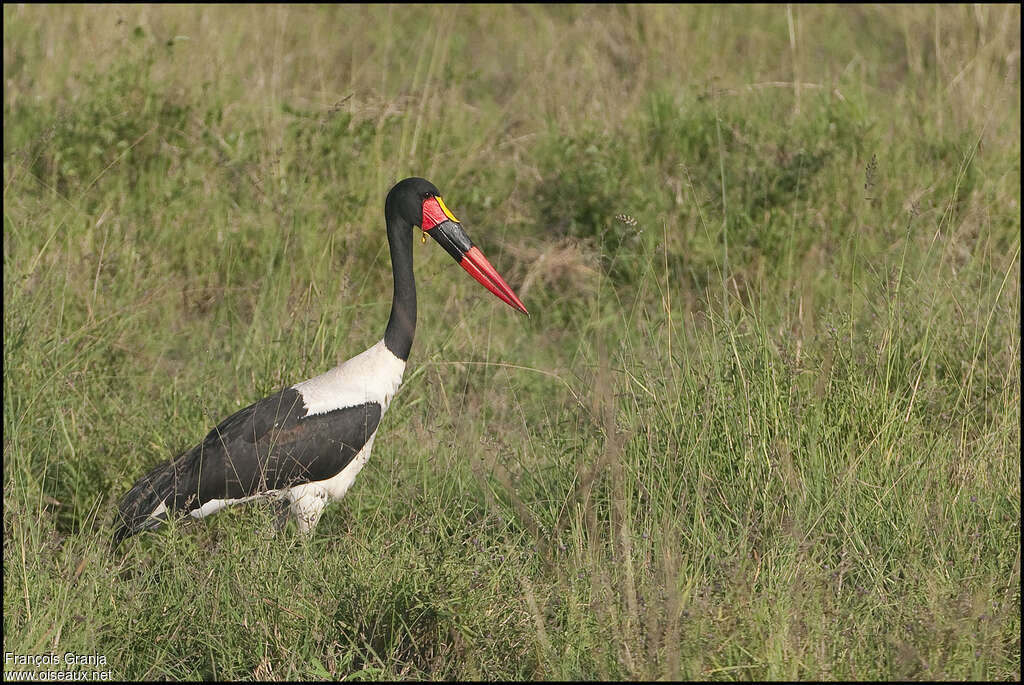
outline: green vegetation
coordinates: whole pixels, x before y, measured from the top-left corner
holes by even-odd
[[[330,679],[1020,679],[1020,7],[608,6],[112,7],[5,5],[3,298],[4,652],[103,654],[115,678]],[[532,311],[527,321],[485,293],[432,244],[416,248],[421,319],[405,383],[382,425],[374,456],[345,501],[330,507],[312,538],[273,532],[271,508],[260,503],[133,538],[115,555],[107,548],[115,501],[145,469],[198,441],[214,422],[263,395],[323,371],[380,339],[391,300],[382,202],[392,183],[410,174],[427,177]]]

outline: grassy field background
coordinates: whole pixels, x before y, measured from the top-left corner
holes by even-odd
[[[115,678],[806,679],[1020,679],[1020,8],[1016,6],[696,6],[44,7],[4,5],[3,651],[103,655]],[[263,395],[323,371],[381,338],[391,299],[382,203],[391,184],[409,174],[427,177],[533,313],[522,318],[471,281],[436,244],[415,245],[421,317],[405,383],[382,425],[373,458],[344,502],[330,507],[312,539],[272,531],[272,510],[257,504],[132,539],[116,554],[107,548],[115,500],[148,468],[198,441],[215,422]]]

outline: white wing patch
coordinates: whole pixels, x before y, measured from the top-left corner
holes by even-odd
[[[190,515],[197,519],[201,519],[211,515],[230,505],[251,501],[260,498],[271,497],[277,494],[278,490],[268,490],[255,495],[239,498],[213,499],[208,501],[198,508],[191,510]]]
[[[401,383],[406,363],[388,350],[383,339],[372,347],[325,373],[292,386],[302,396],[307,417],[372,402],[380,404],[383,414]]]

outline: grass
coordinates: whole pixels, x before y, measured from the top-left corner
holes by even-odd
[[[129,679],[1020,679],[1020,7],[751,7],[671,6],[52,7],[4,5],[4,653],[102,655],[115,677]],[[313,537],[270,533],[273,512],[257,504],[134,538],[116,555],[107,548],[115,501],[145,469],[196,442],[215,421],[263,395],[323,371],[380,339],[391,289],[381,210],[388,187],[409,174],[427,176],[533,312],[523,320],[453,270],[443,250],[416,246],[421,319],[405,383],[383,423],[373,458],[344,502],[330,506]]]

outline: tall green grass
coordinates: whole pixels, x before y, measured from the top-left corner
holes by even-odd
[[[103,654],[115,678],[804,679],[1020,679],[1020,11],[1018,7],[672,7],[668,6],[48,7],[4,5],[4,652]],[[344,502],[330,507],[313,537],[274,531],[272,510],[260,503],[132,539],[115,555],[107,548],[115,501],[145,469],[196,442],[214,422],[263,395],[323,371],[380,339],[391,299],[381,205],[390,185],[406,175],[427,176],[532,310],[524,321],[458,273],[442,250],[416,245],[421,318],[405,383],[382,426],[373,458]]]

